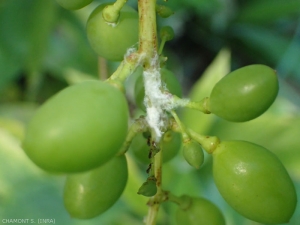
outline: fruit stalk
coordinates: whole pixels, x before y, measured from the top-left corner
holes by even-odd
[[[144,68],[146,69],[150,69],[150,67],[156,66],[151,63],[153,58],[155,58],[157,54],[157,34],[156,17],[156,13],[155,9],[156,5],[156,0],[138,0],[139,16],[139,52],[141,55],[145,55],[145,59]]]
[[[155,155],[154,160],[153,168],[154,170],[153,172],[156,179],[157,193],[156,192],[155,196],[151,197],[147,204],[149,207],[147,216],[145,222],[146,225],[154,225],[156,224],[156,220],[160,205],[161,201],[162,203],[162,198],[164,195],[163,191],[161,187],[162,177],[162,152],[160,151]]]
[[[175,203],[182,209],[188,209],[186,208],[190,207],[192,201],[191,197],[187,196],[189,195],[184,195],[180,197],[179,197],[175,195],[170,192],[166,192],[167,197],[168,201]]]
[[[115,0],[117,1],[113,4],[106,7],[103,11],[103,18],[108,22],[112,23],[116,23],[119,17],[120,11],[126,2],[126,0]]]
[[[207,104],[208,100],[209,100],[207,96],[206,98],[203,99],[199,102],[195,102],[189,101],[185,106],[186,108],[195,109],[204,113],[204,114],[208,114],[212,113],[208,110]]]
[[[121,148],[118,154],[118,155],[122,155],[126,153],[134,137],[139,133],[147,131],[148,127],[144,118],[145,117],[141,117],[135,120],[135,121],[130,127],[128,131],[126,139]]]
[[[117,69],[107,80],[109,81],[116,80],[122,83],[124,83],[127,77],[133,73],[138,65],[140,56],[135,52],[133,52],[124,58],[124,59],[120,64]]]
[[[143,59],[143,63],[144,71],[159,71],[159,63],[157,49],[157,37],[156,14],[156,0],[138,0],[139,16],[139,48],[138,52]],[[161,180],[162,163],[161,152],[156,154],[154,159],[153,166],[154,171],[153,172],[157,181],[157,194],[150,199],[148,203],[149,207],[148,214],[145,221],[145,225],[155,225],[160,203],[159,199],[161,198]],[[152,138],[155,140],[155,132],[151,129]]]
[[[201,145],[204,151],[205,150],[208,154],[212,154],[219,144],[220,142],[219,138],[215,136],[201,135],[190,129],[188,131],[191,137]]]

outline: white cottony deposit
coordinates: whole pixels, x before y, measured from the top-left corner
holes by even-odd
[[[124,60],[126,61],[127,57],[136,52],[138,50],[134,47],[130,47],[132,48],[128,48],[124,56]],[[139,61],[137,64],[137,67],[140,63]],[[143,57],[140,57],[141,60]]]
[[[166,86],[161,79],[160,69],[145,70],[143,73],[144,82],[145,90],[145,96],[144,103],[146,107],[146,113],[147,111],[146,119],[149,125],[155,133],[156,139],[155,141],[159,141],[163,133],[162,131],[166,124],[167,120],[167,116],[166,112],[171,110],[177,107],[186,105],[188,102],[188,100],[174,100],[173,96],[169,92]]]
[[[118,23],[112,22],[106,22],[106,24],[114,28],[118,25]]]

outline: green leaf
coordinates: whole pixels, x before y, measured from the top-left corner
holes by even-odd
[[[284,78],[291,77],[295,78],[299,80],[300,68],[298,65],[298,63],[300,56],[300,44],[296,37],[293,39],[290,38],[273,30],[268,29],[257,26],[249,25],[236,25],[232,27],[231,32],[232,35],[237,38],[248,48],[244,49],[251,49],[251,53],[254,60],[258,61],[261,57],[267,63],[273,65],[277,65],[276,69],[279,76]]]
[[[2,46],[1,41],[0,42],[0,87],[0,91],[1,91],[8,86],[8,84],[15,80],[20,74],[19,73],[21,66],[18,58],[15,56],[6,51]],[[0,34],[1,36],[1,32],[0,30]]]
[[[189,97],[192,101],[199,101],[206,97],[210,96],[211,91],[216,83],[224,76],[230,71],[230,51],[227,49],[222,49],[211,64],[209,66],[199,80],[195,83],[190,92]],[[206,115],[201,112],[195,110],[189,109],[184,108],[182,114],[182,119],[184,124],[188,127],[199,133],[205,133],[209,128],[213,122],[216,116],[212,115]]]
[[[221,6],[222,6],[222,2],[218,0],[190,0],[188,1],[172,1],[168,2],[168,6],[173,9],[176,10],[184,8],[189,8],[195,10],[200,14],[203,14],[210,15],[215,12],[219,10],[220,10]]]
[[[297,14],[299,15],[300,1],[298,0],[258,0],[254,1],[249,1],[240,9],[239,14],[236,19],[236,22],[249,23],[259,23],[257,24],[269,23],[278,19],[282,19],[284,17],[291,17]]]
[[[8,132],[17,138],[21,140],[22,140],[24,133],[24,124],[20,121],[14,119],[4,118],[0,116],[0,129],[6,130]]]
[[[4,2],[0,12],[0,24],[1,28],[0,33],[0,42],[3,48],[12,55],[17,56],[22,63],[21,64],[25,66],[27,70],[32,71],[39,70],[43,61],[43,58],[46,52],[49,37],[54,25],[56,9],[54,1],[50,0],[37,1],[35,0],[10,0]]]
[[[59,23],[56,28],[58,32],[52,34],[50,38],[50,44],[48,45],[46,58],[45,59],[45,68],[52,73],[50,75],[56,78],[64,80],[63,75],[66,68],[70,68],[78,70],[88,74],[97,75],[98,71],[97,64],[98,66],[97,56],[90,46],[87,39],[84,25],[83,24],[78,15],[66,10],[61,10],[58,19],[59,19]]]
[[[0,106],[0,117],[10,119],[19,121],[23,123],[24,124],[26,124],[33,115],[38,106],[37,104],[30,102],[16,102],[14,103],[2,103]]]
[[[97,78],[95,77],[77,70],[69,68],[64,71],[64,75],[63,75],[66,80],[70,85],[82,82],[89,80],[96,80]]]
[[[46,0],[42,1],[32,1],[32,7],[30,16],[30,20],[29,39],[30,44],[29,55],[26,62],[28,70],[33,71],[39,70],[43,61],[43,59],[46,53],[47,48],[49,41],[49,37],[53,30],[56,16],[56,10],[54,2],[55,1]],[[26,3],[29,4],[31,3]]]
[[[138,215],[140,216],[144,216],[148,213],[147,212],[148,209],[146,204],[147,200],[144,196],[138,195],[137,192],[144,180],[144,179],[138,168],[136,164],[133,160],[131,156],[127,154],[128,170],[129,175],[126,187],[121,197],[126,203],[128,207]]]
[[[32,163],[21,148],[20,145],[20,140],[15,137],[6,130],[4,128],[0,128],[0,160],[1,158],[0,169],[1,185],[13,186],[15,182],[21,179],[26,179],[26,176],[33,176],[37,175],[41,172],[39,168]],[[13,163],[15,165],[12,167]]]
[[[252,50],[256,55],[255,57],[259,56],[263,56],[266,60],[274,65],[280,62],[280,61],[291,43],[290,39],[271,30],[264,28],[256,26],[244,25],[234,25],[231,30],[232,36],[237,38]],[[294,55],[295,59],[300,59],[300,45],[295,45]]]

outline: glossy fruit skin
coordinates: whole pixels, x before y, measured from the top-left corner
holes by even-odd
[[[179,81],[176,77],[173,72],[165,68],[161,68],[161,78],[164,83],[165,83],[167,88],[172,94],[177,96],[178,97],[182,97],[182,90],[181,85]],[[136,105],[141,109],[145,111],[144,99],[145,95],[145,91],[143,79],[143,74],[140,74],[140,75],[137,79],[135,84],[135,88],[134,92]]]
[[[56,0],[58,4],[62,6],[64,8],[70,10],[76,10],[84,7],[91,3],[94,0]]]
[[[252,220],[265,224],[272,224],[287,223],[293,214],[296,206],[297,199],[294,185],[284,166],[274,154],[261,146],[245,141],[226,141],[220,143],[213,153],[213,174],[216,185],[221,194],[231,207],[232,207],[240,214]]]
[[[81,219],[89,219],[100,215],[114,205],[114,204],[119,198],[125,188],[128,176],[128,171],[126,158],[123,154],[122,156],[115,157],[103,165],[95,169],[85,172],[76,174],[68,175],[66,181],[64,189],[64,205],[71,217]]]
[[[184,210],[180,208],[177,209],[176,215],[176,219],[177,225],[200,225],[204,224],[211,225],[225,225],[225,220],[223,215],[219,209],[218,207],[208,200],[207,199],[198,197],[199,198],[192,198],[192,202],[190,207]]]
[[[163,152],[163,161],[164,163],[169,161],[175,157],[179,151],[182,143],[181,135],[182,134],[171,131],[167,131],[161,139],[162,141],[160,145]],[[142,135],[141,133],[136,135],[131,144],[131,149],[134,155],[139,161],[143,163],[148,164],[150,163],[149,155],[150,147],[147,143],[147,138]]]
[[[249,66],[245,66],[230,73],[221,79],[214,87],[211,93],[208,106],[210,111],[220,117],[226,120],[236,122],[244,122],[256,118],[267,110],[274,101],[278,92],[278,79],[274,70],[264,65],[251,65]]]
[[[203,164],[204,160],[204,154],[201,145],[195,141],[191,140],[183,144],[183,155],[185,159],[189,164],[197,169],[199,169],[202,164]]]
[[[123,60],[125,54],[128,48],[130,48],[135,45],[138,41],[138,12],[129,6],[125,5],[120,12],[120,15],[116,25],[108,24],[104,19],[102,15],[102,11],[107,4],[101,4],[94,10],[88,19],[86,27],[87,36],[91,46],[97,54],[103,57],[108,60],[117,61]]]
[[[23,143],[23,148],[31,160],[43,169],[52,172],[79,172],[91,169],[100,166],[112,158],[118,151],[126,138],[128,118],[128,109],[127,102],[122,92],[107,83],[99,81],[87,81],[66,88],[52,97],[39,108],[28,125]]]

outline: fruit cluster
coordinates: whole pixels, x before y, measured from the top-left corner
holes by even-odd
[[[175,111],[176,107],[187,107],[196,109],[208,114],[212,113],[228,121],[242,122],[254,119],[266,111],[276,98],[278,91],[278,79],[274,70],[264,65],[252,65],[241,68],[228,74],[215,85],[210,96],[197,103],[182,99],[181,86],[174,74],[164,66],[165,59],[162,55],[163,44],[174,36],[170,27],[163,28],[161,34],[161,46],[157,54],[156,43],[156,27],[147,27],[153,20],[145,21],[144,13],[155,10],[159,16],[168,17],[173,13],[168,7],[156,5],[155,1],[138,1],[151,3],[156,7],[147,7],[142,2],[139,6],[140,17],[135,9],[125,5],[125,1],[119,0],[114,3],[100,4],[91,14],[86,24],[87,37],[92,47],[98,55],[108,60],[121,61],[120,66],[114,74],[105,81],[86,81],[66,88],[51,98],[40,107],[28,125],[22,146],[27,155],[36,165],[49,172],[67,174],[64,192],[64,201],[66,209],[72,217],[83,219],[93,218],[108,210],[120,197],[125,187],[128,176],[126,154],[129,147],[138,161],[148,165],[148,178],[141,186],[137,194],[151,197],[149,205],[154,201],[159,204],[165,201],[170,201],[178,204],[176,219],[178,224],[200,224],[221,225],[226,223],[220,210],[211,202],[205,198],[186,196],[177,197],[169,191],[162,190],[161,186],[162,178],[157,172],[164,162],[172,159],[181,150],[186,161],[195,168],[200,168],[204,159],[203,150],[212,155],[213,161],[213,176],[218,189],[229,205],[242,215],[252,220],[269,224],[285,223],[289,221],[295,209],[297,200],[294,185],[285,168],[275,155],[263,147],[256,144],[238,140],[228,141],[221,141],[216,137],[201,135],[185,127],[181,122]],[[130,121],[128,105],[123,90],[123,81],[141,65],[145,70],[138,78],[134,89],[136,105],[145,115],[138,118],[128,127]],[[72,10],[81,8],[91,3],[93,0],[56,0],[62,7]],[[158,115],[161,123],[155,128],[149,122],[149,115]],[[153,85],[157,85],[159,92],[151,94],[151,85],[144,81],[153,75]],[[147,44],[147,32],[154,36],[152,45]],[[154,101],[162,101],[169,106],[157,109],[163,105]],[[161,137],[156,136],[161,133]]]

